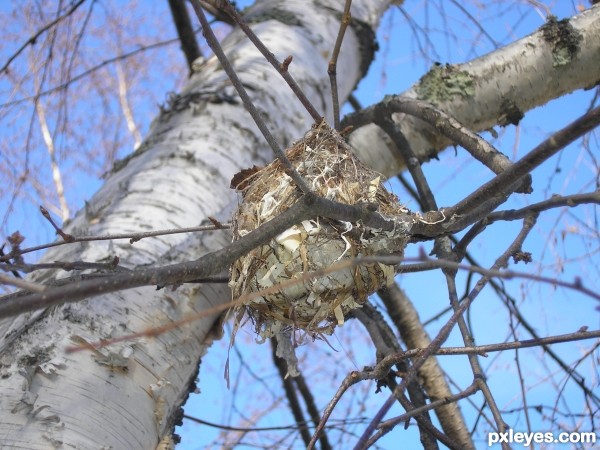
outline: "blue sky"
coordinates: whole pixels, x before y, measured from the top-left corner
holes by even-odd
[[[433,6],[427,11],[424,2],[407,2],[405,11],[422,26],[428,20],[428,38],[420,36],[420,45],[400,10],[392,10],[382,22],[378,38],[381,47],[367,77],[360,84],[355,94],[363,105],[373,104],[387,94],[396,94],[408,89],[428,70],[434,61],[457,64],[484,54],[534,31],[545,22],[546,9],[523,2],[511,9],[504,3],[478,10],[469,6],[469,11],[478,18],[495,43],[481,34],[480,30],[447,2],[447,20],[442,20]],[[598,244],[575,231],[579,220],[586,218],[594,224],[593,209],[583,207],[573,212],[555,212],[542,215],[523,249],[532,253],[535,263],[526,267],[522,264],[510,268],[570,280],[582,274],[586,283],[598,287]],[[520,280],[503,282],[524,316],[530,321],[541,336],[573,332],[583,326],[598,327],[598,317],[592,300],[572,291]],[[552,133],[585,112],[590,103],[590,92],[577,92],[529,112],[518,128],[497,129],[500,138],[490,138],[494,145],[514,160],[533,148]],[[501,209],[518,208],[555,194],[564,194],[594,190],[593,181],[598,178],[595,169],[585,162],[585,152],[577,142],[565,150],[563,154],[534,171],[534,194],[528,197],[517,195]],[[451,205],[493,176],[486,168],[471,160],[463,149],[450,149],[423,167],[439,205]],[[473,332],[477,343],[482,344],[514,340],[507,333],[510,318],[498,298],[487,288],[475,302],[470,315]],[[581,407],[581,395],[571,382],[567,382],[554,365],[540,366],[534,354],[542,351],[520,352],[520,363],[529,380],[540,380],[528,393],[528,402],[533,405],[544,404],[556,395],[547,385],[555,384],[564,387],[564,398]],[[422,319],[432,318],[447,305],[447,290],[441,272],[429,272],[398,277],[397,281],[415,302]],[[490,368],[489,382],[501,408],[508,410],[518,405],[520,398],[514,351],[481,359],[484,369]],[[190,400],[190,412],[197,410],[204,419],[215,416],[206,409],[206,402],[223,411],[219,418],[224,421],[243,412],[234,412],[240,407],[219,382],[221,359],[218,351],[204,358],[204,374],[214,374],[215,384]],[[489,267],[518,233],[520,222],[493,225],[471,247],[482,267]],[[370,349],[359,351],[346,346],[347,335],[358,331],[351,324],[331,340],[341,353],[352,354],[351,370],[373,362]],[[269,348],[258,348],[249,337],[239,346],[246,359],[261,361],[262,377],[279,382],[269,367]],[[471,379],[466,357],[440,358],[442,366],[463,387]],[[210,442],[211,431],[186,422],[182,431],[187,430],[181,449],[202,449],[200,442]],[[400,438],[406,448],[416,448],[418,437],[414,427],[406,431],[397,429],[380,442],[383,448],[396,449]],[[559,19],[575,14],[575,2],[543,2]],[[554,345],[552,349],[567,361],[572,361],[585,344]],[[533,412],[531,417],[533,431],[558,430]],[[506,419],[517,430],[526,430],[522,412],[505,415]],[[260,420],[259,426],[293,422],[292,416]],[[421,246],[429,253],[431,244],[418,244],[407,249],[407,255],[416,255]],[[429,60],[425,60],[417,53],[430,38]],[[374,399],[364,414],[372,415],[384,397]],[[446,316],[427,325],[431,335],[441,326]],[[463,405],[463,412],[469,421],[473,420],[476,408]],[[454,331],[446,345],[462,345],[460,335]],[[402,200],[405,196],[399,184],[392,179],[389,184]],[[459,291],[467,285],[467,273],[458,275]],[[299,350],[304,356],[314,353],[316,343]],[[531,337],[519,326],[515,334],[521,339]],[[233,373],[244,370],[232,355]],[[591,252],[593,264],[580,261]],[[477,395],[475,402],[478,407],[482,404],[482,397]],[[363,429],[362,425],[352,429],[359,433]],[[310,358],[304,369],[310,371]],[[408,207],[417,208],[410,201]]]
[[[378,35],[380,48],[367,76],[358,87],[355,95],[364,106],[378,102],[384,95],[400,93],[411,86],[436,62],[459,64],[535,31],[543,23],[548,10],[559,18],[574,15],[582,1],[538,2],[499,2],[479,8],[469,3],[466,7],[482,26],[486,33],[451,2],[407,2],[403,11],[392,9],[383,20]],[[240,377],[232,390],[227,390],[222,377],[227,336],[204,358],[201,368],[201,394],[191,396],[185,413],[215,422],[236,424],[258,404],[265,407],[278,401],[280,381],[271,363],[269,345],[256,345],[250,332],[240,336],[231,355],[232,373]],[[597,226],[597,211],[590,207],[580,207],[570,211],[561,210],[542,215],[523,249],[532,253],[535,262],[527,266],[519,265],[510,268],[568,280],[580,275],[588,286],[598,290],[599,266],[597,235],[585,225]],[[585,324],[594,330],[599,324],[598,315],[592,300],[573,291],[518,279],[504,282],[520,311],[542,336],[573,332]],[[593,91],[574,93],[529,112],[518,127],[498,128],[499,138],[483,135],[513,160],[518,159],[552,133],[582,114],[590,104]],[[592,158],[578,141],[534,172],[534,192],[531,196],[515,195],[503,208],[518,208],[556,194],[569,194],[593,190],[598,174]],[[321,408],[333,393],[318,383],[326,384],[315,361],[334,361],[340,368],[332,377],[339,380],[349,371],[374,362],[373,350],[352,340],[362,332],[358,323],[348,323],[330,339],[336,353],[320,341],[299,349],[303,370],[311,375]],[[440,206],[448,206],[456,202],[492,176],[486,168],[471,160],[464,149],[448,150],[423,167]],[[564,404],[579,413],[582,401],[578,390],[557,371],[555,365],[540,366],[534,351],[520,353],[522,368],[530,380],[540,380],[528,393],[528,402],[551,404],[557,389],[564,385]],[[510,318],[504,307],[488,287],[475,302],[470,315],[473,334],[479,344],[513,340],[507,333]],[[422,319],[427,320],[446,307],[448,294],[441,272],[429,272],[398,277],[398,283],[415,302]],[[52,229],[37,215],[35,191],[18,198],[1,231],[4,236],[17,229],[27,236],[27,246],[50,241],[54,238]],[[515,365],[515,353],[507,352],[480,360],[484,368],[490,367],[489,383],[502,409],[510,409],[520,402]],[[138,92],[148,92],[136,106],[136,118],[143,135],[169,91],[178,90],[185,77],[160,78],[147,73],[137,86]],[[98,168],[87,172],[79,166],[97,165],[97,161],[73,160],[65,157],[61,160],[70,175],[67,196],[73,211],[79,209],[101,184]],[[489,267],[517,234],[520,222],[493,225],[472,244],[471,249],[483,267]],[[215,438],[218,431],[187,422],[177,431],[184,437],[180,449],[202,449]],[[361,396],[368,396],[367,410],[361,412],[362,417],[371,417],[386,397],[382,394],[372,396],[373,386],[363,385],[350,394],[348,411],[355,411]],[[462,388],[471,381],[465,357],[445,357],[440,361]],[[129,23],[142,26],[147,17],[159,18],[169,14],[165,2],[148,2]],[[411,449],[410,439],[419,439],[413,426],[408,431],[396,430],[381,442],[382,448],[396,449],[399,438]],[[569,363],[590,345],[584,342],[552,346]],[[257,427],[294,423],[288,412],[266,415],[257,422]],[[125,142],[117,151],[123,157],[132,147],[122,120],[114,128],[114,141]],[[151,41],[175,37],[174,30],[144,27]],[[10,120],[1,114],[0,133],[5,144],[14,138]],[[91,102],[84,106],[118,116],[118,104]],[[506,421],[524,431],[523,414],[506,414]],[[539,415],[532,414],[535,430],[555,430]],[[421,247],[428,253],[432,246],[427,243],[408,247],[407,255],[416,255]],[[108,142],[106,137],[90,136],[85,145],[100,146]],[[407,195],[396,181],[390,179],[390,188],[404,201]],[[33,161],[41,179],[49,176],[46,164]],[[428,331],[433,335],[448,316],[428,323]],[[5,102],[10,98],[6,80],[0,77],[0,88]],[[464,404],[463,411],[469,421],[473,420],[476,408]],[[3,57],[15,49],[16,41],[0,47]],[[461,345],[460,335],[452,333],[447,345]],[[461,273],[458,278],[459,291],[467,285],[467,274]],[[3,196],[0,200],[0,211],[5,212],[10,198]],[[598,158],[597,135],[592,135],[591,147]],[[100,6],[97,20],[111,22]],[[107,59],[105,48],[89,59]],[[530,335],[520,328],[515,333],[526,340]],[[43,162],[44,150],[39,147],[34,154]],[[355,433],[362,432],[363,424],[349,427]],[[0,2],[0,13],[8,8],[8,3]],[[415,22],[428,31],[415,31]],[[415,210],[415,203],[407,199],[407,206]],[[177,55],[177,44],[167,50]],[[125,43],[123,49],[130,50],[135,44]],[[33,146],[40,145],[39,136],[33,139]],[[343,408],[336,417],[345,418]],[[481,396],[476,396],[476,404],[481,405]],[[24,118],[16,126],[25,127]],[[298,440],[292,448],[302,448]],[[0,164],[9,162],[2,156]],[[87,44],[93,48],[93,39]]]

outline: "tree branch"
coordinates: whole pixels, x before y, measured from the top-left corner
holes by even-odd
[[[328,74],[329,74],[332,97],[334,123],[334,127],[337,131],[341,130],[340,123],[340,109],[337,85],[337,62],[345,32],[350,22],[351,18],[350,8],[353,0],[346,0],[338,34],[328,66]]]
[[[367,302],[362,308],[354,310],[354,314],[367,330],[376,349],[377,362],[390,354],[400,351],[400,347],[393,332],[379,312]],[[416,416],[421,441],[425,450],[438,449],[436,438],[447,445],[452,446],[452,442],[432,424],[430,415],[426,412]],[[404,407],[407,412],[421,407],[426,404],[426,396],[421,386],[416,380],[412,380],[407,387],[410,400],[402,393],[398,399],[399,403]],[[387,385],[390,390],[394,391],[397,384],[394,376],[389,373],[378,380]],[[408,363],[398,364],[398,372],[405,374],[408,370]]]
[[[186,58],[187,63],[190,75],[193,73],[193,62],[203,55],[198,44],[191,22],[186,5],[186,0],[168,0],[169,5],[173,19],[174,24],[181,43],[181,48]]]
[[[392,115],[398,111],[418,118],[426,122],[454,143],[460,145],[476,159],[482,163],[496,174],[500,174],[512,165],[508,158],[484,139],[470,130],[451,116],[429,103],[416,99],[399,96],[386,96],[383,101],[365,110],[347,116],[343,122],[343,126],[361,127],[369,123],[375,123],[390,135],[391,126],[395,126],[397,135],[402,133],[400,129],[392,119]],[[404,158],[402,148],[410,144],[402,134],[402,139],[393,139],[396,146]],[[516,192],[531,193],[531,180],[529,176]],[[409,161],[405,157],[405,162]],[[383,124],[387,125],[385,129]]]
[[[341,204],[313,196],[303,196],[298,202],[279,215],[242,238],[219,250],[205,255],[192,261],[155,268],[144,268],[109,276],[56,287],[47,287],[43,293],[5,296],[0,303],[0,318],[64,303],[77,301],[105,293],[147,285],[157,285],[162,286],[186,282],[208,277],[228,268],[233,262],[251,250],[267,242],[293,225],[318,216],[353,222],[362,221],[366,226],[399,233],[408,232],[409,226],[412,220],[409,216],[392,220],[388,220],[366,207]]]
[[[400,288],[396,282],[384,289],[380,290],[378,294],[383,301],[391,319],[399,331],[401,339],[406,345],[408,349],[423,349],[428,347],[431,341],[412,302]],[[474,449],[472,439],[460,410],[456,403],[447,403],[435,409],[436,414],[446,435],[453,441],[458,443],[462,449]],[[444,372],[435,358],[429,358],[418,371],[420,381],[432,402],[451,397],[452,393],[446,381]]]
[[[514,164],[455,205],[449,208],[443,208],[437,213],[428,218],[429,223],[421,221],[413,226],[413,232],[420,235],[431,236],[454,232],[463,229],[466,225],[482,218],[491,212],[495,206],[505,201],[506,197],[520,185],[521,179],[526,176],[534,169],[573,141],[590,131],[600,124],[600,107],[596,107],[551,136]]]
[[[14,59],[15,59],[30,45],[34,45],[40,36],[47,31],[52,28],[66,18],[73,14],[86,0],[79,0],[71,6],[72,7],[63,14],[59,16],[41,28],[35,33],[24,43],[17,50],[14,54],[9,57],[7,61],[0,69],[0,74],[3,74],[8,71],[8,68]]]
[[[280,63],[245,22],[241,16],[235,9],[228,0],[223,0],[222,5],[225,12],[230,15],[235,22],[265,58],[285,80],[291,89],[313,119],[315,123],[319,123],[323,117],[315,108],[298,85],[287,69],[291,60],[286,64]],[[197,0],[191,0],[194,5]]]
[[[571,18],[565,20],[571,36],[578,41],[575,57],[563,64],[555,64],[555,50],[544,34],[545,25],[532,34],[486,55],[460,65],[436,65],[402,96],[428,101],[474,132],[488,130],[497,125],[517,124],[526,112],[551,100],[578,89],[588,89],[598,84],[600,36],[597,32],[597,22],[600,17],[600,8],[594,6]],[[387,143],[381,130],[373,124],[355,130],[350,136],[350,142],[362,159],[374,169],[389,177],[403,169],[403,161]],[[393,118],[421,161],[427,160],[451,144],[450,140],[422,120],[402,113],[396,113]],[[460,76],[466,89],[452,91],[452,85]],[[441,91],[428,92],[427,86],[437,85]],[[442,96],[436,96],[435,92],[442,92]],[[374,146],[380,150],[373,152]]]
[[[211,28],[200,4],[199,0],[191,0],[194,9],[201,23],[204,37],[218,59],[227,75],[241,98],[245,108],[251,116],[276,156],[287,168],[290,176],[303,193],[308,194],[312,192],[304,180],[293,166],[271,133],[261,116],[258,110],[254,105],[247,92],[225,54]],[[234,17],[240,17],[227,1],[225,1],[226,11]],[[256,37],[257,42],[252,41],[256,46],[261,41]],[[244,29],[242,26],[243,22],[240,22],[240,27]]]
[[[408,372],[400,384],[396,387],[395,391],[402,391],[406,389],[407,383],[417,375],[417,372],[425,362],[429,356],[439,349],[463,314],[470,306],[480,291],[489,281],[489,277],[483,276],[479,281],[475,290],[471,292],[467,300],[457,307],[452,316],[441,329],[438,334],[429,345],[413,363]],[[366,448],[367,442],[375,429],[392,406],[395,397],[391,396],[384,404],[373,418],[371,422],[362,435],[355,446],[355,450],[360,450]],[[505,267],[509,257],[514,253],[515,249],[520,247],[532,226],[524,225],[524,227],[511,245],[497,260],[492,267],[492,270],[496,270],[502,267]],[[481,389],[483,384],[478,383]]]

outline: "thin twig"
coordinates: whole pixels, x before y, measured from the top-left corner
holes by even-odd
[[[65,90],[72,84],[109,65],[115,62],[129,58],[139,53],[173,44],[180,40],[177,38],[176,38],[154,43],[147,46],[143,46],[129,52],[107,59],[96,65],[74,76],[65,82],[47,89],[39,92],[34,95],[24,97],[14,100],[2,103],[0,103],[0,108],[9,107],[32,101],[60,90]]]
[[[600,204],[600,189],[593,192],[565,196],[555,195],[548,199],[522,208],[502,211],[496,211],[487,216],[486,220],[488,224],[501,220],[510,221],[524,218],[527,214],[536,213],[559,207],[572,207],[584,204]]]
[[[48,221],[53,227],[58,235],[60,235],[62,239],[66,242],[72,243],[74,241],[74,237],[71,235],[66,233],[56,224],[47,210],[42,206],[39,207],[41,213]]]
[[[82,270],[98,270],[121,271],[131,271],[128,269],[118,266],[119,258],[115,256],[111,262],[107,263],[97,263],[80,261],[66,262],[55,261],[54,263],[21,264],[12,264],[4,263],[0,264],[0,270],[15,270],[30,273],[37,270],[54,269],[58,269],[67,271]]]
[[[340,129],[340,110],[337,80],[337,62],[346,30],[350,22],[351,18],[350,8],[353,0],[346,0],[338,33],[330,61],[328,65],[328,73],[330,80],[332,100],[334,124],[334,128],[339,131]]]
[[[440,259],[431,259],[424,255],[419,258],[402,258],[391,256],[381,256],[377,257],[378,262],[385,264],[393,264],[401,259],[406,262],[415,261],[422,261],[416,264],[403,265],[398,268],[398,273],[406,273],[429,270],[434,270],[440,268],[465,270],[496,278],[508,279],[517,278],[527,279],[542,282],[575,290],[600,301],[600,294],[584,286],[581,279],[577,278],[572,282],[568,282],[549,277],[542,276],[509,270],[498,270],[486,269],[476,266],[466,264],[458,263],[456,261]]]
[[[401,392],[405,389],[408,382],[417,375],[418,369],[423,365],[427,358],[433,354],[446,340],[457,322],[462,315],[470,306],[472,302],[480,291],[490,278],[486,276],[479,280],[476,288],[462,304],[456,309],[454,313],[431,342],[430,346],[423,351],[419,358],[414,361],[408,372],[396,389]],[[371,422],[357,442],[354,450],[361,450],[366,448],[366,444],[375,429],[394,403],[394,396],[389,398],[375,415]],[[508,259],[520,245],[531,228],[525,226],[506,252],[505,251],[492,267],[492,270],[497,270],[501,267],[505,267]],[[480,389],[486,387],[479,384]]]
[[[9,67],[13,60],[17,58],[29,45],[34,45],[38,39],[42,34],[50,29],[56,25],[61,21],[73,14],[86,0],[80,0],[71,6],[72,7],[62,15],[56,18],[41,28],[34,34],[13,53],[8,59],[6,63],[0,68],[0,74],[7,72]]]
[[[0,273],[0,284],[10,285],[32,292],[37,292],[39,293],[44,292],[47,287],[43,285],[27,281],[20,278],[11,277]]]
[[[528,433],[532,433],[532,428],[528,405],[527,390],[525,383],[525,375],[522,368],[521,363],[520,352],[516,348],[514,352],[515,364],[519,381],[519,385],[521,393],[522,403],[524,408],[523,410]],[[516,338],[517,335],[514,320],[514,316],[510,314],[510,326],[512,335]]]
[[[430,218],[429,223],[423,222],[417,223],[413,228],[414,234],[429,236],[439,235],[442,229],[449,233],[463,229],[467,225],[481,219],[489,214],[496,205],[501,203],[521,184],[520,180],[545,161],[562,149],[600,124],[600,106],[585,114],[551,136],[514,164],[455,205],[449,208],[445,208]]]
[[[445,398],[433,401],[428,404],[391,419],[381,422],[379,429],[369,440],[367,443],[367,448],[371,446],[381,437],[397,425],[405,422],[416,414],[439,408],[439,407],[453,403],[471,396],[478,392],[479,388],[474,381],[469,387],[458,393]],[[458,446],[450,447],[459,450],[463,450],[463,447]]]
[[[450,0],[453,5],[458,9],[479,29],[480,33],[484,35],[496,49],[500,47],[500,44],[494,39],[480,22],[477,18],[476,18],[459,2],[455,0]]]
[[[291,75],[287,70],[268,49],[245,22],[239,13],[235,9],[228,0],[223,0],[223,10],[232,17],[235,22],[270,64],[278,71],[316,123],[322,121],[323,115],[318,112],[309,100]],[[191,2],[195,5],[195,0]]]
[[[241,98],[245,108],[251,116],[276,156],[285,166],[289,171],[289,175],[304,194],[310,194],[311,190],[301,176],[293,166],[271,133],[258,110],[250,98],[247,92],[229,61],[212,30],[200,4],[199,0],[192,0],[191,3],[200,21],[205,39],[220,63]],[[226,2],[227,12],[239,16],[235,10]]]
[[[509,221],[522,219],[529,214],[542,212],[551,209],[561,207],[573,207],[584,204],[600,204],[600,189],[594,192],[564,196],[554,195],[549,199],[518,209],[496,211],[490,214],[480,221],[473,225],[455,246],[454,251],[460,261],[463,259],[471,242],[490,225],[495,222],[502,220]]]
[[[582,326],[582,329],[572,333],[565,334],[532,339],[522,340],[500,343],[479,345],[475,345],[471,347],[442,347],[431,354],[436,356],[450,356],[476,354],[483,357],[487,357],[489,353],[501,352],[511,350],[538,347],[561,343],[600,338],[600,329],[591,331]],[[382,374],[388,373],[391,367],[401,361],[410,358],[417,357],[422,354],[425,348],[415,348],[390,355],[381,360],[378,364],[369,371],[369,376],[364,379],[377,379],[381,378]]]
[[[53,247],[80,242],[84,242],[110,240],[129,239],[131,244],[145,238],[175,234],[200,232],[207,231],[212,231],[222,229],[230,229],[231,223],[217,225],[204,225],[193,227],[158,230],[153,231],[104,235],[90,236],[79,236],[69,235],[73,239],[69,241],[61,241],[22,249],[18,249],[10,252],[5,255],[0,255],[0,262],[8,261],[17,256]]]
[[[304,423],[300,424],[287,425],[268,427],[237,427],[219,424],[184,414],[183,418],[194,422],[212,427],[230,431],[239,431],[247,433],[254,432],[289,430],[296,430],[308,425],[308,421]],[[330,425],[328,428],[342,428],[342,426],[365,422],[363,419],[345,419],[343,420],[338,420],[339,424]]]

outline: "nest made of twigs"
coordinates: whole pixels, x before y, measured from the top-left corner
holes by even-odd
[[[290,228],[267,244],[253,250],[232,265],[230,285],[235,298],[285,282],[287,286],[273,292],[259,296],[238,307],[236,318],[239,325],[244,310],[250,316],[259,335],[265,339],[289,329],[303,330],[313,336],[323,333],[330,334],[336,325],[342,325],[346,314],[364,303],[369,295],[391,282],[395,273],[394,267],[378,263],[355,266],[350,265],[317,278],[309,276],[312,272],[333,267],[338,263],[352,258],[392,252],[401,255],[407,240],[406,232],[389,232],[365,227],[362,223],[344,222],[317,217]],[[341,136],[323,121],[312,129],[286,152],[289,160],[316,195],[338,202],[353,205],[366,202],[378,205],[378,213],[387,218],[406,216],[407,210],[400,205],[397,198],[383,187],[381,175],[368,168],[357,159]],[[242,194],[242,201],[233,217],[233,236],[237,240],[284,211],[296,202],[302,195],[280,161],[276,160],[263,169],[250,169],[235,177],[232,183]],[[289,280],[298,280],[290,285]]]

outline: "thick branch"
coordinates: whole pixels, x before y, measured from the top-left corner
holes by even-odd
[[[181,44],[181,48],[185,56],[190,74],[193,73],[192,63],[198,58],[202,56],[202,53],[198,44],[187,9],[185,0],[168,0],[169,5],[173,19]]]
[[[390,317],[398,329],[401,337],[409,349],[427,348],[431,342],[414,306],[410,300],[395,282],[386,289],[378,293],[385,305]],[[472,440],[457,403],[448,403],[441,406],[435,410],[443,430],[451,440],[460,444],[461,448],[468,449],[474,448]],[[433,401],[450,397],[452,393],[446,381],[443,371],[435,358],[429,358],[417,372],[422,384],[429,398]]]
[[[146,268],[96,279],[82,281],[58,287],[51,287],[40,293],[11,296],[0,302],[0,318],[64,303],[77,301],[105,293],[147,285],[157,285],[162,286],[192,281],[196,279],[208,277],[228,268],[233,262],[254,248],[264,244],[293,225],[318,216],[353,222],[362,221],[366,226],[391,231],[398,227],[395,221],[385,219],[375,212],[359,206],[346,205],[311,196],[304,196],[297,203],[281,214],[240,239],[217,251],[205,255],[194,261],[175,264],[157,268]]]
[[[571,34],[578,43],[576,54],[568,61],[557,64],[554,45],[544,37],[544,26],[534,33],[507,46],[465,64],[446,66],[435,66],[409,90],[403,93],[402,97],[416,98],[431,103],[474,132],[484,131],[498,125],[517,124],[526,112],[549,101],[579,89],[588,89],[600,83],[600,4],[569,19],[568,24]],[[404,166],[404,162],[382,131],[372,124],[354,131],[349,140],[360,157],[367,165],[389,177],[398,173]],[[394,118],[411,147],[421,160],[428,160],[436,153],[451,145],[451,141],[423,120],[404,114],[394,114]],[[450,89],[443,95],[435,97],[426,87],[436,80],[442,83],[440,90],[444,92],[444,83],[451,85],[458,80],[465,88],[460,92]],[[367,108],[363,114],[371,114]]]
[[[420,100],[398,96],[387,96],[383,101],[364,111],[349,116],[344,119],[343,126],[350,125],[357,127],[363,126],[369,123],[374,123],[381,127],[390,137],[404,159],[410,163],[406,157],[404,149],[410,145],[402,133],[400,127],[396,127],[394,135],[389,134],[391,126],[387,122],[397,124],[391,119],[394,113],[401,112],[418,118],[428,123],[444,136],[451,140],[453,144],[461,145],[465,149],[476,159],[498,175],[511,166],[510,160],[502,153],[485,140],[452,117],[430,104]],[[517,192],[531,193],[531,179],[527,178]],[[396,136],[402,136],[399,140]]]
[[[428,236],[434,236],[442,234],[444,229],[448,234],[462,229],[467,225],[484,217],[488,214],[520,185],[522,178],[526,176],[534,169],[573,141],[590,131],[600,124],[600,107],[596,107],[547,139],[526,155],[503,172],[458,203],[453,207],[442,209],[438,215],[429,217],[427,221],[421,221],[413,226],[413,233]]]

